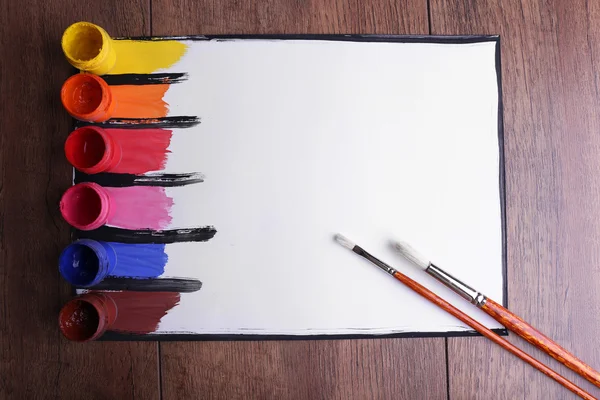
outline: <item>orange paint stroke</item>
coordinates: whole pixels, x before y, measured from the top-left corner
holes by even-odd
[[[150,85],[121,85],[109,86],[116,106],[111,118],[159,118],[166,117],[169,110],[169,105],[162,99],[170,86],[169,84],[154,84]]]

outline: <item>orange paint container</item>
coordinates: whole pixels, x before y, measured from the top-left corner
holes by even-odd
[[[63,85],[61,91],[61,100],[63,105],[69,114],[78,120],[92,122],[102,122],[108,120],[113,116],[116,106],[116,102],[109,86],[104,80],[95,75],[82,73],[74,75],[67,79]]]

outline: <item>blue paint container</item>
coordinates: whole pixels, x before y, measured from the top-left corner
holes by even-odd
[[[129,244],[97,241],[88,239],[81,239],[71,244],[64,249],[59,259],[59,269],[62,276],[73,285],[81,287],[90,287],[99,283],[108,276],[115,277],[136,278],[145,279],[158,277],[164,273],[164,268],[168,259],[164,244]]]
[[[82,239],[71,244],[64,249],[59,258],[59,271],[64,278],[73,285],[84,287],[92,286],[102,281],[106,276],[111,275],[116,265],[116,254],[113,248],[107,243],[86,239]]]

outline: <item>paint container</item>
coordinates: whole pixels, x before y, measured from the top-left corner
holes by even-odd
[[[116,62],[116,54],[112,40],[106,31],[97,25],[87,22],[78,22],[71,25],[64,31],[62,39],[62,49],[69,63],[78,69],[98,75],[102,75],[108,73],[114,66]]]
[[[99,283],[106,277],[113,274],[117,263],[117,255],[113,247],[109,244],[105,242],[100,242],[88,239],[82,239],[72,243],[64,249],[59,258],[59,270],[64,279],[75,286],[84,287],[88,287],[93,286]]]
[[[116,188],[110,187],[106,188],[92,182],[77,183],[65,191],[60,202],[60,208],[63,218],[70,224],[81,231],[88,231],[97,229],[107,224],[113,227],[134,230],[163,230],[169,226],[172,220],[170,213],[174,203],[172,198],[166,194],[165,188],[153,186],[120,187]]]
[[[111,172],[118,166],[122,158],[122,150],[121,146],[108,132],[101,128],[93,126],[87,126],[76,129],[69,135],[65,143],[65,154],[68,161],[78,170],[87,174],[95,174],[103,172]]]
[[[180,294],[176,292],[111,291],[107,292],[90,291],[71,300],[64,305],[59,314],[59,326],[62,333],[68,340],[83,342],[97,339],[108,330],[133,334],[148,334],[156,331],[161,320],[172,308],[179,304]]]
[[[88,239],[82,239],[74,242],[65,248],[59,258],[59,270],[62,276],[73,285],[81,287],[89,287],[96,286],[108,276],[142,279],[142,280],[156,278],[162,275],[168,259],[164,244],[127,244],[115,242],[107,242]]]
[[[69,224],[78,229],[86,231],[96,229],[104,225],[107,221],[111,214],[111,202],[110,197],[107,191],[99,185],[94,183],[80,183],[69,188],[63,195],[60,202],[60,210],[63,217]]]
[[[61,310],[59,316],[59,327],[63,335],[70,340],[80,342],[84,342],[97,339],[112,326],[116,319],[117,315],[117,307],[113,299],[109,296],[99,293],[86,293],[66,303]]]
[[[64,82],[61,91],[61,100],[63,105],[69,114],[78,120],[92,122],[102,122],[110,119],[115,110],[116,106],[110,87],[103,79],[97,76],[88,73],[73,75]]]

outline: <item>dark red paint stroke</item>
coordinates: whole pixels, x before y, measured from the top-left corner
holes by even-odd
[[[156,128],[142,129],[110,129],[105,129],[118,143],[122,150],[122,157],[121,161],[112,172],[117,173],[142,174],[152,171],[158,171],[164,169],[169,151],[168,149],[172,135],[172,131],[170,130]]]
[[[125,291],[121,292],[100,292],[111,297],[114,301],[117,307],[117,317],[109,330],[129,333],[144,334],[155,332],[162,317],[166,315],[169,310],[179,303],[180,299],[180,294],[176,292],[144,292]]]

